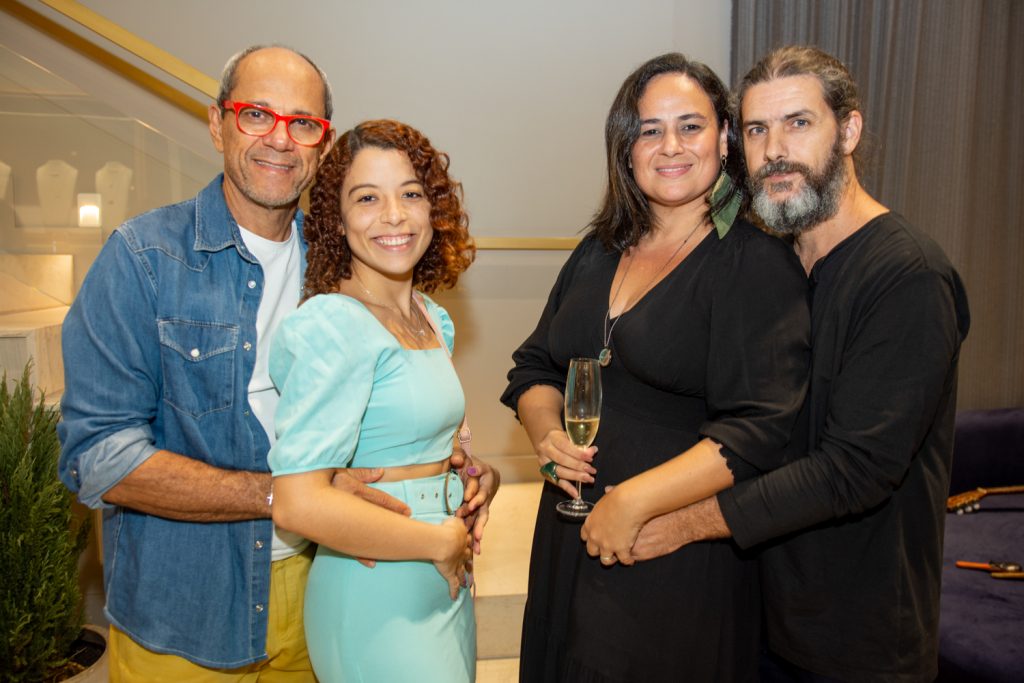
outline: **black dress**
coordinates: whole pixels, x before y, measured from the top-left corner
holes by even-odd
[[[583,489],[583,498],[596,502],[606,485],[618,483],[678,455],[705,436],[718,440],[737,480],[781,465],[807,383],[809,355],[806,278],[790,247],[739,220],[721,240],[713,230],[688,257],[623,315],[613,331],[611,364],[602,370],[604,401],[597,440],[596,483]],[[744,681],[756,678],[760,606],[755,560],[728,540],[694,544],[662,558],[630,566],[605,567],[587,555],[579,536],[580,525],[561,521],[553,508],[566,495],[550,484],[544,486],[534,537],[521,654],[520,680],[526,683],[553,681]],[[535,331],[516,352],[503,402],[514,409],[522,392],[537,383],[562,389],[569,358],[580,356],[596,357],[602,346],[604,317],[619,254],[607,250],[591,235],[580,244],[561,271]]]

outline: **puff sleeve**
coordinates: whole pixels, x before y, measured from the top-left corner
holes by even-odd
[[[454,324],[446,309],[436,303],[427,295],[421,294],[435,330],[439,331],[441,338],[444,342],[450,356],[454,351],[454,343],[455,331]]]
[[[283,321],[271,343],[270,374],[281,396],[275,420],[277,439],[268,456],[268,463],[274,476],[345,466],[351,462],[358,442],[362,417],[370,398],[377,359],[376,345],[369,343],[359,332],[363,317],[369,315],[357,302],[333,295],[322,295],[311,298]]]

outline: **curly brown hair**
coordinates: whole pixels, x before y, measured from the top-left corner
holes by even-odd
[[[357,153],[367,147],[406,152],[430,204],[430,220],[434,233],[427,250],[414,267],[413,286],[428,293],[453,287],[461,274],[474,260],[476,247],[468,231],[468,217],[463,207],[461,185],[447,174],[450,163],[448,155],[435,149],[424,135],[410,126],[393,120],[374,120],[361,123],[342,135],[322,163],[310,192],[310,212],[303,228],[308,247],[304,300],[317,294],[335,292],[340,281],[351,277],[351,252],[341,230],[341,187]]]

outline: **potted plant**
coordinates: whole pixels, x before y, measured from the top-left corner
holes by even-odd
[[[86,666],[74,663],[84,650],[92,649],[87,641],[96,639],[95,631],[83,631],[84,610],[79,587],[79,558],[88,541],[88,516],[77,519],[72,510],[73,497],[56,476],[60,447],[56,431],[59,411],[46,403],[41,393],[36,400],[29,378],[30,366],[26,367],[19,382],[10,387],[5,371],[0,387],[0,577],[0,682],[65,680],[80,674]],[[100,635],[100,655],[105,648],[105,639]]]

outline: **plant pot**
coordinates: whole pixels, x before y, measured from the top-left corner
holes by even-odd
[[[65,683],[108,683],[108,666],[107,637],[108,629],[86,624],[76,644],[82,642],[83,651],[94,651],[97,646],[102,646],[102,654],[84,670],[65,680]]]

